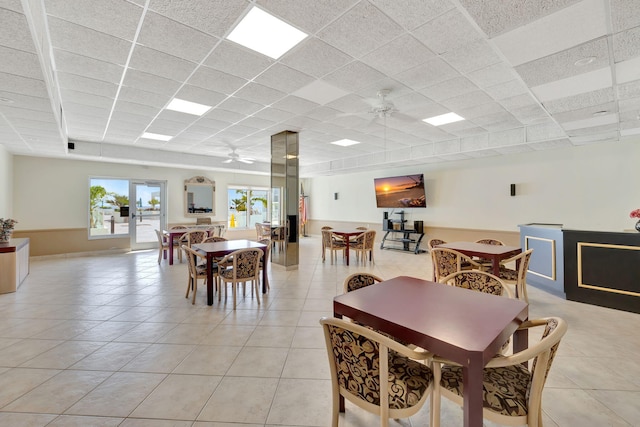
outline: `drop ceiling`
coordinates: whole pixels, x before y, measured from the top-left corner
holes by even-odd
[[[300,131],[300,176],[326,175],[405,165],[434,163],[596,143],[613,143],[640,135],[640,8],[635,0],[542,0],[522,2],[463,0],[197,0],[183,1],[161,0],[0,0],[0,143],[12,154],[263,173],[269,172],[271,135],[285,130]],[[225,39],[235,26],[255,6],[309,34],[301,43],[275,60]],[[174,97],[214,107],[202,117],[164,109]],[[436,128],[421,120],[451,111],[466,119]],[[234,148],[237,155],[257,160],[253,164],[223,163]],[[379,114],[380,90],[389,90],[386,101],[392,103],[391,113]],[[144,132],[173,136],[168,142],[141,138]],[[344,138],[361,142],[344,148],[330,143]]]

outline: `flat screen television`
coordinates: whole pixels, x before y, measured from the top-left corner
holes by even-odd
[[[374,178],[377,208],[426,208],[426,197],[423,174],[414,174],[401,176],[378,178]]]

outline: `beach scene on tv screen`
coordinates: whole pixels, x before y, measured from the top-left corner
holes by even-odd
[[[414,175],[409,175],[374,179],[375,185],[377,207],[426,207],[426,203],[423,174],[416,174]]]

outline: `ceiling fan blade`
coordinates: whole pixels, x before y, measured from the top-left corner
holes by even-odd
[[[229,163],[233,162],[233,159],[230,158],[230,159],[225,160],[221,163]]]
[[[252,164],[254,163],[253,160],[241,158],[239,159],[237,159],[241,162],[248,164]]]

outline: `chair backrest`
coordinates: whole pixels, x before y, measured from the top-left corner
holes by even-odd
[[[211,218],[207,217],[205,218],[197,218],[196,221],[196,225],[206,224],[209,225],[212,223]]]
[[[516,272],[517,272],[516,287],[516,294],[517,298],[528,302],[528,298],[526,286],[526,277],[533,249],[529,249],[515,256],[508,259],[503,260],[502,263],[506,263],[515,262],[517,267]]]
[[[522,351],[512,355],[496,357],[488,362],[486,368],[516,365],[532,360],[530,372],[531,378],[527,394],[528,398],[528,413],[537,413],[540,409],[543,389],[547,377],[561,340],[568,328],[567,324],[562,318],[556,317],[548,317],[546,318],[536,319],[524,322],[519,329],[530,329],[536,327],[544,327],[541,339],[537,343]]]
[[[158,229],[155,229],[155,230],[159,244],[160,249],[161,248],[167,244],[163,235]]]
[[[222,242],[227,241],[227,239],[223,237],[217,236],[211,236],[206,238],[200,243],[209,243]]]
[[[383,280],[379,277],[372,274],[366,273],[354,273],[347,277],[344,281],[343,287],[345,293],[368,286]]]
[[[504,244],[502,241],[495,239],[490,238],[486,238],[484,239],[480,239],[475,242],[477,243],[484,244],[495,245],[504,246]]]
[[[269,260],[270,256],[271,246],[271,241],[269,238],[266,238],[258,240],[258,244],[259,243],[266,245],[266,251],[263,255],[263,257],[260,264],[264,265],[264,261]]]
[[[188,270],[190,277],[196,279],[198,276],[196,265],[196,260],[198,257],[205,260],[205,257],[201,254],[186,245],[182,245],[181,247],[184,252],[187,259]]]
[[[206,231],[193,231],[186,233],[187,237],[187,244],[190,248],[192,244],[202,243],[204,239],[208,236],[208,232]]]
[[[322,244],[323,248],[331,248],[332,244],[332,234],[331,230],[322,230]]]
[[[451,249],[435,247],[431,250],[435,280],[436,281],[440,281],[440,279],[458,271],[462,270],[463,260],[466,265],[470,265],[472,268],[481,269],[481,264],[477,263],[467,256],[457,251]]]
[[[368,230],[368,228],[363,226],[359,226],[359,227],[354,228],[357,230]]]
[[[427,245],[430,251],[436,246],[442,244],[446,243],[446,241],[439,239],[433,238],[435,239],[430,239],[427,243]]]
[[[329,226],[324,226],[320,228],[322,229],[320,230],[331,230],[334,228]]]
[[[381,417],[381,425],[387,425],[389,418],[407,417],[418,411],[426,400],[432,388],[433,379],[431,370],[425,365],[407,357],[425,358],[405,346],[375,331],[341,319],[333,318],[322,318],[320,322],[323,328],[330,365],[334,402],[341,395],[358,406]],[[334,426],[337,426],[338,409],[334,406]],[[402,378],[397,377],[396,366],[402,366]]]
[[[230,275],[225,277],[228,279],[237,280],[249,280],[253,279],[258,280],[259,272],[259,262],[263,255],[262,250],[257,248],[248,248],[235,251],[225,257],[220,261],[219,265],[232,267],[232,271]]]
[[[169,229],[171,230],[186,229],[187,229],[187,227],[183,225],[175,225],[177,226],[173,226]]]
[[[364,238],[364,242],[363,242],[365,251],[366,250],[373,250],[375,243],[376,230],[369,230],[364,233],[365,234]]]
[[[511,291],[501,279],[489,273],[478,270],[464,270],[462,271],[458,271],[440,279],[440,282],[452,285],[458,287],[500,296],[505,294],[510,298],[514,297]]]

